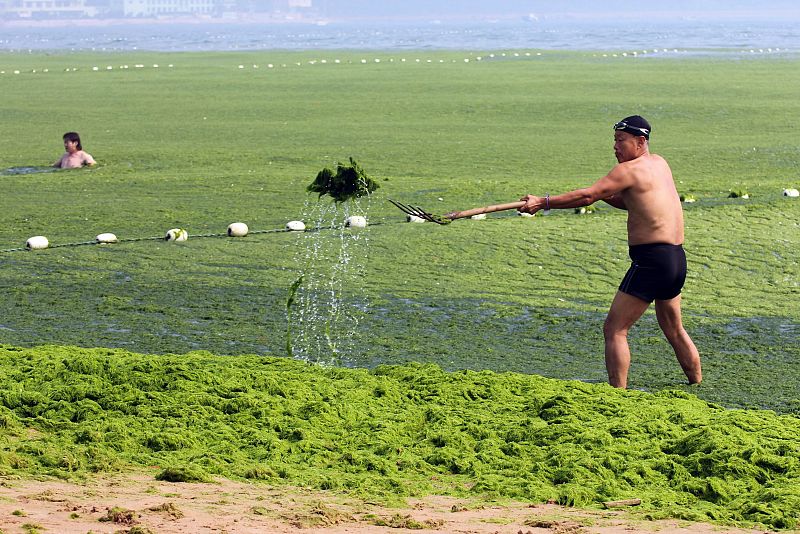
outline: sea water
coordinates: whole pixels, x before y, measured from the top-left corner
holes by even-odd
[[[741,51],[796,53],[800,50],[800,11],[796,19],[694,19],[638,21],[582,18],[551,20],[484,21],[443,23],[438,21],[388,24],[384,22],[313,24],[240,24],[218,23],[174,24],[116,24],[74,27],[4,27],[0,33],[0,50],[23,52],[38,50],[81,51],[152,51],[169,52],[192,51],[317,50],[363,49],[389,51],[439,49],[462,50],[534,49],[551,50],[632,50],[675,49],[705,54],[721,54]]]
[[[349,228],[344,223],[351,214],[364,215],[368,208],[368,200],[337,203],[322,197],[318,200],[307,200],[302,215],[308,229],[299,236],[294,259],[300,273],[292,306],[287,305],[287,333],[290,353],[296,358],[321,364],[344,365],[352,363],[353,352],[357,349],[359,321],[367,307],[363,287],[368,249],[368,228]]]

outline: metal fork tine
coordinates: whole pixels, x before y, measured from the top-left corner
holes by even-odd
[[[399,202],[395,201],[391,199],[387,199],[399,209],[405,213],[409,215],[416,215],[409,207]]]
[[[422,208],[410,205],[406,205],[406,207],[409,211],[407,212],[415,216],[425,218],[426,212]]]
[[[416,215],[422,218],[431,222],[438,222],[432,215],[420,207],[416,206],[415,209],[417,211]]]
[[[432,214],[425,212],[423,217],[430,221],[440,225],[446,225],[453,221],[448,215],[443,216]]]
[[[422,208],[418,206],[406,205],[396,201],[389,199],[389,201],[402,211],[408,215],[418,217],[437,224],[443,225],[449,222],[442,218],[429,213]]]
[[[404,210],[407,214],[415,216],[419,216],[419,210],[414,207],[410,205],[400,204],[403,206]]]
[[[390,199],[390,203],[391,202],[402,211],[407,214],[410,215],[424,218],[423,215],[425,212],[419,208],[414,208],[416,207],[410,205],[406,205],[396,201]]]

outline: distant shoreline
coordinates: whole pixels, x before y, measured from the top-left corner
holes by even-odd
[[[248,19],[194,16],[185,16],[181,17],[131,18],[90,18],[68,19],[17,20],[0,22],[0,27],[13,28],[58,28],[75,26],[82,27],[109,27],[127,25],[168,25],[227,24],[305,24],[320,25],[327,24],[327,21],[312,19],[288,19],[284,17],[262,16],[247,17]]]

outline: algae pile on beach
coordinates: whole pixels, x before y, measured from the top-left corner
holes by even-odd
[[[390,502],[409,496],[444,494],[491,499],[512,498],[579,506],[598,506],[604,501],[634,498],[643,500],[637,512],[648,518],[668,517],[736,524],[762,524],[774,528],[796,528],[800,509],[800,418],[767,411],[727,410],[683,392],[666,390],[655,394],[514,373],[446,372],[436,366],[416,364],[383,366],[373,370],[325,368],[288,359],[253,356],[219,357],[205,352],[155,356],[116,350],[48,346],[32,349],[0,347],[0,475],[80,477],[93,472],[115,472],[134,466],[161,466],[163,473],[192,472],[197,480],[214,475],[333,490]]]

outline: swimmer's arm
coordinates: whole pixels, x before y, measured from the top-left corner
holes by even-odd
[[[63,156],[57,160],[52,166],[52,167],[57,168],[61,168],[63,159],[64,159],[64,156]]]
[[[93,166],[97,163],[96,162],[90,154],[86,153],[84,153],[84,159],[83,164],[87,166]]]

